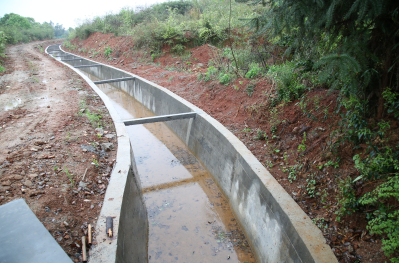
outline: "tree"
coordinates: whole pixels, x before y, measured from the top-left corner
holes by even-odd
[[[67,32],[63,26],[64,25],[60,24],[57,23],[54,27],[54,34],[55,38],[60,38],[67,33]]]
[[[33,18],[23,17],[17,14],[12,13],[4,15],[5,16],[0,19],[0,25],[10,26],[14,26],[18,28],[25,29],[29,29],[31,28],[33,23],[34,23],[34,19]]]

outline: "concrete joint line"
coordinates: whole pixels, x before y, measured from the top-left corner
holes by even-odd
[[[84,60],[82,58],[79,58],[75,59],[70,59],[60,60],[63,61],[69,61],[80,60]]]
[[[145,118],[134,119],[128,120],[124,120],[123,123],[127,126],[149,123],[160,122],[175,120],[180,119],[184,119],[191,118],[190,122],[192,122],[192,118],[195,118],[197,113],[193,112],[176,114],[167,115],[157,116]]]
[[[74,68],[80,68],[89,67],[93,67],[102,66],[99,64],[94,64],[92,65],[86,65],[74,66]]]
[[[186,144],[187,146],[189,142],[189,138],[190,134],[193,121],[193,119],[192,117],[189,121],[188,127],[187,129],[186,142],[185,140]]]
[[[95,84],[99,84],[108,83],[115,82],[124,81],[133,80],[136,78],[134,77],[126,77],[124,78],[110,79],[106,80],[96,81],[92,82]]]

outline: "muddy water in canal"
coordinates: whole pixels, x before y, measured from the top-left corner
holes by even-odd
[[[127,126],[136,161],[148,215],[149,227],[148,258],[150,262],[257,262],[245,237],[229,206],[229,204],[208,172],[188,149],[182,141],[163,123],[153,123],[141,125]],[[127,119],[154,116],[148,109],[126,93],[108,84],[99,84],[98,87],[114,102],[114,106],[122,119]],[[99,79],[89,75],[94,81]]]

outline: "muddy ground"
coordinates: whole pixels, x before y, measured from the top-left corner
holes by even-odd
[[[102,101],[90,87],[75,73],[44,53],[46,46],[56,43],[55,41],[45,41],[7,47],[4,66],[8,69],[0,77],[0,205],[4,204],[16,199],[23,198],[35,214],[74,262],[81,262],[81,237],[87,234],[88,223],[95,226],[99,215],[110,175],[116,156],[117,147],[115,130],[111,119]]]
[[[191,48],[182,56],[169,53],[166,46],[161,57],[152,57],[149,52],[134,49],[134,44],[129,37],[115,37],[111,34],[95,33],[82,42],[76,39],[72,41],[73,47],[69,49],[63,48],[73,53],[123,69],[150,80],[170,90],[201,108],[224,125],[239,138],[271,173],[320,229],[340,262],[383,262],[388,261],[381,249],[381,236],[371,235],[366,228],[367,222],[365,213],[355,213],[338,221],[335,214],[338,209],[339,184],[349,177],[356,178],[359,174],[353,167],[352,157],[355,153],[351,145],[340,146],[336,151],[333,147],[342,136],[338,131],[340,116],[336,113],[338,93],[332,92],[326,89],[314,89],[308,92],[305,100],[298,100],[275,107],[270,107],[274,92],[275,84],[265,77],[255,79],[237,78],[227,85],[223,85],[216,79],[205,82],[203,75],[209,66],[216,66],[224,61],[218,54],[218,48],[208,45]],[[368,187],[360,183],[356,187],[356,195],[360,196]],[[108,45],[113,51],[107,58],[103,52]],[[393,136],[396,131],[391,130]]]

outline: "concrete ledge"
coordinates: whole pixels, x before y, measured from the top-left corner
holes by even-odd
[[[72,261],[59,245],[56,241],[31,210],[23,199],[17,199],[1,206],[0,207],[0,262],[10,262],[51,263],[55,262],[64,263],[72,263]]]
[[[109,98],[88,78],[78,70],[63,62],[60,62],[73,70],[81,76],[102,99],[112,118],[116,128],[118,146],[116,163],[110,175],[110,179],[99,218],[95,230],[97,244],[93,246],[89,253],[89,261],[106,263],[115,262],[147,262],[147,248],[148,236],[147,232],[148,224],[147,215],[142,195],[141,188],[132,148],[130,143],[129,136],[122,121]],[[106,228],[105,224],[107,215],[113,217],[114,234],[114,238],[109,238],[106,233]],[[58,44],[46,47],[46,53],[51,52],[52,48],[58,48]],[[134,220],[135,224],[130,224]]]
[[[310,219],[267,170],[245,146],[245,145],[221,124],[200,109],[164,88],[140,77],[108,65],[103,64],[102,68],[84,68],[83,70],[102,79],[130,77],[136,77],[133,81],[115,83],[114,85],[128,93],[157,115],[164,115],[188,112],[197,112],[196,119],[174,120],[166,123],[188,146],[195,155],[212,174],[222,190],[229,200],[232,208],[240,222],[250,242],[259,262],[338,262],[319,229],[314,225]],[[70,61],[69,63],[74,66],[97,62],[87,59],[79,61]]]
[[[127,126],[136,125],[141,124],[158,122],[162,122],[180,119],[188,119],[197,117],[195,112],[191,112],[189,113],[173,114],[169,115],[155,116],[156,117],[139,118],[135,119],[123,120],[123,123]]]

